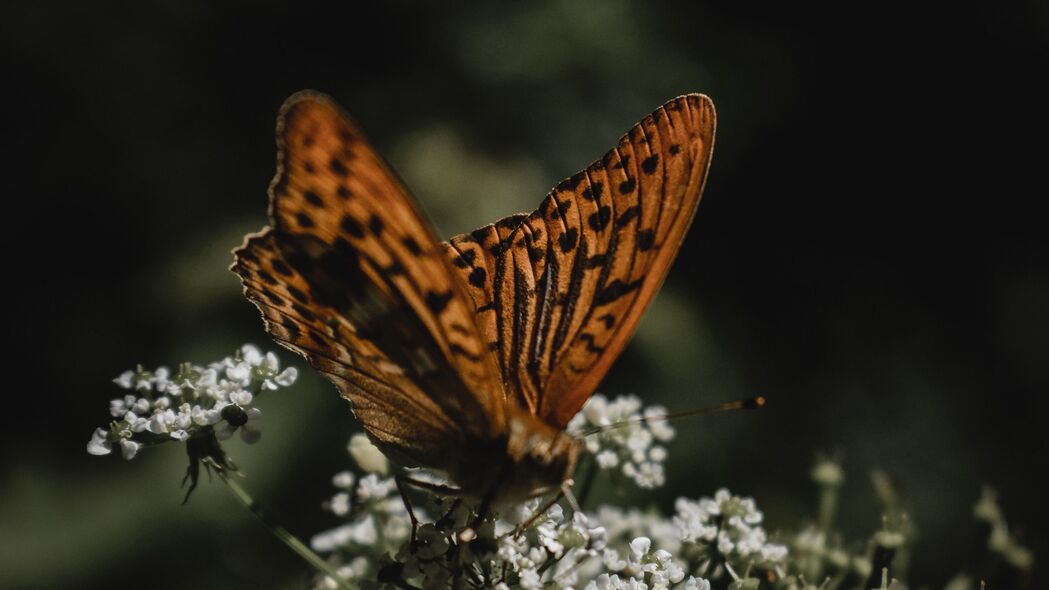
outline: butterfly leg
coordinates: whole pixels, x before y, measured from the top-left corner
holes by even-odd
[[[411,540],[413,546],[417,541],[417,534],[419,523],[407,494],[406,486],[411,485],[417,488],[447,496],[456,497],[462,496],[465,493],[459,489],[414,479],[402,474],[395,476],[395,483],[402,500],[408,513],[412,525]]]
[[[490,509],[495,496],[495,490],[493,490],[483,496],[476,515],[467,527],[458,533],[454,557],[453,558],[453,589],[457,589],[461,587],[463,570],[463,548],[477,538],[477,532],[484,521]]]
[[[566,499],[574,511],[580,511],[580,507],[571,491],[571,487],[574,483],[573,479],[568,479],[561,483],[557,494],[540,508],[526,521],[519,526],[514,534],[514,539],[517,539],[541,517],[551,508],[562,499]]]

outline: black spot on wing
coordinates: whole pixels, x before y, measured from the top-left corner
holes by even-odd
[[[316,320],[316,317],[314,313],[300,304],[298,303],[293,303],[292,307],[299,316],[305,320],[312,322]]]
[[[607,262],[607,254],[601,253],[602,254],[597,254],[589,258],[586,263],[588,268],[596,268],[603,267]]]
[[[453,293],[449,291],[442,293],[438,293],[431,291],[426,294],[425,301],[427,306],[435,315],[442,313],[453,297]]]
[[[340,225],[341,227],[346,233],[355,238],[363,238],[365,231],[363,225],[356,219],[350,215],[343,215]]]
[[[578,229],[573,227],[574,228],[570,228],[559,236],[559,246],[562,252],[566,253],[574,249],[578,240]]]
[[[415,256],[419,256],[422,252],[422,249],[418,242],[411,236],[405,236],[401,241],[411,254]]]
[[[459,256],[456,257],[453,261],[454,265],[460,268],[466,268],[473,265],[477,254],[476,250],[470,249],[464,249]]]
[[[611,221],[612,213],[610,206],[601,206],[598,211],[588,216],[588,225],[595,231],[603,231]]]
[[[345,177],[349,175],[349,171],[345,164],[337,157],[333,156],[329,163],[329,169],[335,174],[341,177]]]
[[[373,214],[369,220],[368,227],[372,234],[376,236],[380,236],[384,229],[384,223],[381,218],[377,215]]]
[[[306,190],[304,193],[304,197],[307,202],[311,205],[318,208],[323,208],[325,204],[323,200],[315,191],[311,190]]]
[[[647,174],[651,174],[655,172],[657,168],[658,162],[658,155],[653,154],[647,158],[642,161],[641,169]]]
[[[618,278],[610,283],[596,294],[594,300],[596,305],[600,306],[611,303],[639,288],[642,282],[641,279],[629,283],[625,283]]]
[[[290,295],[295,299],[303,303],[309,303],[309,299],[306,294],[296,287],[289,284],[286,288]]]
[[[636,243],[637,247],[640,251],[646,251],[650,249],[654,246],[654,230],[650,228],[638,232]]]
[[[579,336],[579,341],[586,343],[586,347],[588,351],[595,354],[599,354],[603,352],[604,348],[599,346],[595,345],[595,335],[588,333],[584,333]]]
[[[634,219],[639,217],[641,212],[640,207],[636,205],[629,208],[617,219],[616,224],[618,226],[624,226]]]
[[[313,220],[310,216],[303,212],[298,212],[296,215],[296,219],[299,225],[304,228],[311,228],[315,226],[315,222]]]
[[[301,334],[301,330],[295,321],[290,318],[285,318],[284,322],[281,325],[288,331],[289,337],[293,340],[297,340]]]
[[[599,199],[602,192],[603,187],[603,183],[599,182],[594,182],[586,189],[582,193],[582,197],[586,199],[591,201],[595,201]]]
[[[284,276],[292,276],[293,272],[282,260],[278,259],[274,259],[271,264],[274,271]]]

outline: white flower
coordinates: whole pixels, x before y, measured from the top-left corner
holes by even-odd
[[[344,516],[349,513],[351,506],[351,501],[350,494],[345,492],[340,492],[333,496],[329,503],[329,510],[337,516]]]
[[[140,443],[125,438],[121,438],[120,442],[123,458],[126,460],[130,460],[134,458],[141,446]]]
[[[768,564],[778,564],[787,557],[787,550],[785,546],[768,542],[767,534],[760,524],[764,518],[753,499],[735,496],[723,488],[714,493],[714,498],[701,498],[698,502],[679,497],[675,504],[676,512],[673,522],[678,528],[680,539],[687,543],[710,544],[724,557],[751,560],[756,556]]]
[[[124,420],[128,425],[129,431],[137,433],[145,431],[150,423],[149,419],[143,417],[139,417],[135,412],[129,411],[124,415]]]
[[[348,490],[352,488],[356,480],[354,473],[350,471],[342,471],[333,476],[332,484],[337,488]]]
[[[294,367],[290,367],[270,379],[266,379],[263,383],[263,388],[274,390],[279,387],[287,387],[293,385],[297,379],[298,375],[298,370]]]
[[[240,362],[230,367],[226,368],[225,375],[231,382],[241,387],[249,387],[251,379],[252,366],[246,362]]]
[[[137,398],[130,409],[140,415],[146,414],[151,411],[152,405],[149,399],[142,397],[144,398]]]
[[[108,440],[106,431],[101,428],[97,428],[94,432],[91,439],[87,445],[87,453],[98,456],[110,454],[112,451],[112,443]]]
[[[198,426],[213,425],[218,423],[221,419],[221,411],[214,409],[205,409],[199,405],[194,405],[190,412],[192,422]]]
[[[232,392],[229,395],[229,401],[240,406],[249,406],[253,399],[253,396],[251,392],[243,389]]]
[[[605,450],[598,453],[595,458],[599,467],[602,469],[609,469],[615,467],[619,464],[619,457],[613,450]]]
[[[264,357],[260,350],[255,346],[251,344],[244,344],[240,350],[240,356],[249,366],[254,367],[258,366],[263,363]]]
[[[357,490],[357,496],[360,501],[365,502],[371,500],[382,499],[388,496],[392,492],[396,485],[393,479],[380,479],[377,474],[373,473],[366,476],[360,480]]]
[[[122,373],[111,381],[123,389],[129,389],[127,390],[133,389],[135,373],[134,371],[129,370]]]
[[[651,540],[646,537],[639,537],[630,542],[630,548],[634,557],[638,559],[649,551],[651,547]]]
[[[708,580],[701,578],[696,578],[691,576],[686,581],[684,586],[685,590],[711,590],[711,585]]]
[[[387,459],[378,448],[373,445],[366,435],[362,434],[356,434],[352,436],[347,450],[354,460],[363,470],[378,474],[385,475],[389,472],[389,463]]]
[[[570,421],[568,431],[578,434],[589,432],[583,439],[586,450],[595,455],[598,467],[605,470],[616,469],[641,488],[651,489],[665,484],[665,471],[663,465],[667,457],[665,448],[655,443],[673,439],[674,430],[666,421],[657,419],[667,414],[662,407],[645,408],[644,415],[649,421],[642,418],[640,400],[634,396],[622,396],[610,401],[601,394],[594,394],[580,412]]]
[[[111,400],[110,405],[110,412],[111,416],[118,419],[123,417],[127,412],[131,410],[137,399],[132,395],[125,395],[124,397]]]

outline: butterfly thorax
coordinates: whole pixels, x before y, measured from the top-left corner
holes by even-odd
[[[462,488],[492,495],[498,501],[514,502],[538,496],[558,489],[574,472],[582,447],[580,443],[562,430],[553,427],[525,411],[515,410],[508,419],[506,436],[496,445],[479,445],[490,457],[478,460],[477,453],[466,453],[449,474]]]

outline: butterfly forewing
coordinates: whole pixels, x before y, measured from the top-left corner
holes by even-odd
[[[271,336],[304,355],[314,367],[328,375],[351,401],[361,422],[379,441],[389,443],[425,462],[424,453],[447,452],[466,436],[491,440],[505,430],[505,401],[497,367],[475,325],[471,303],[453,274],[432,229],[418,210],[412,197],[351,121],[325,97],[302,92],[285,102],[278,124],[278,172],[271,186],[271,229],[251,238],[236,254],[235,271],[241,276],[247,294],[263,312]]]
[[[668,102],[630,130],[604,158],[558,185],[531,215],[519,214],[452,239],[444,248],[472,298],[478,327],[497,357],[507,393],[545,421],[562,429],[595,389],[632,334],[641,315],[662,282],[696,211],[706,177],[714,138],[715,118],[712,103],[703,95],[687,95]]]

